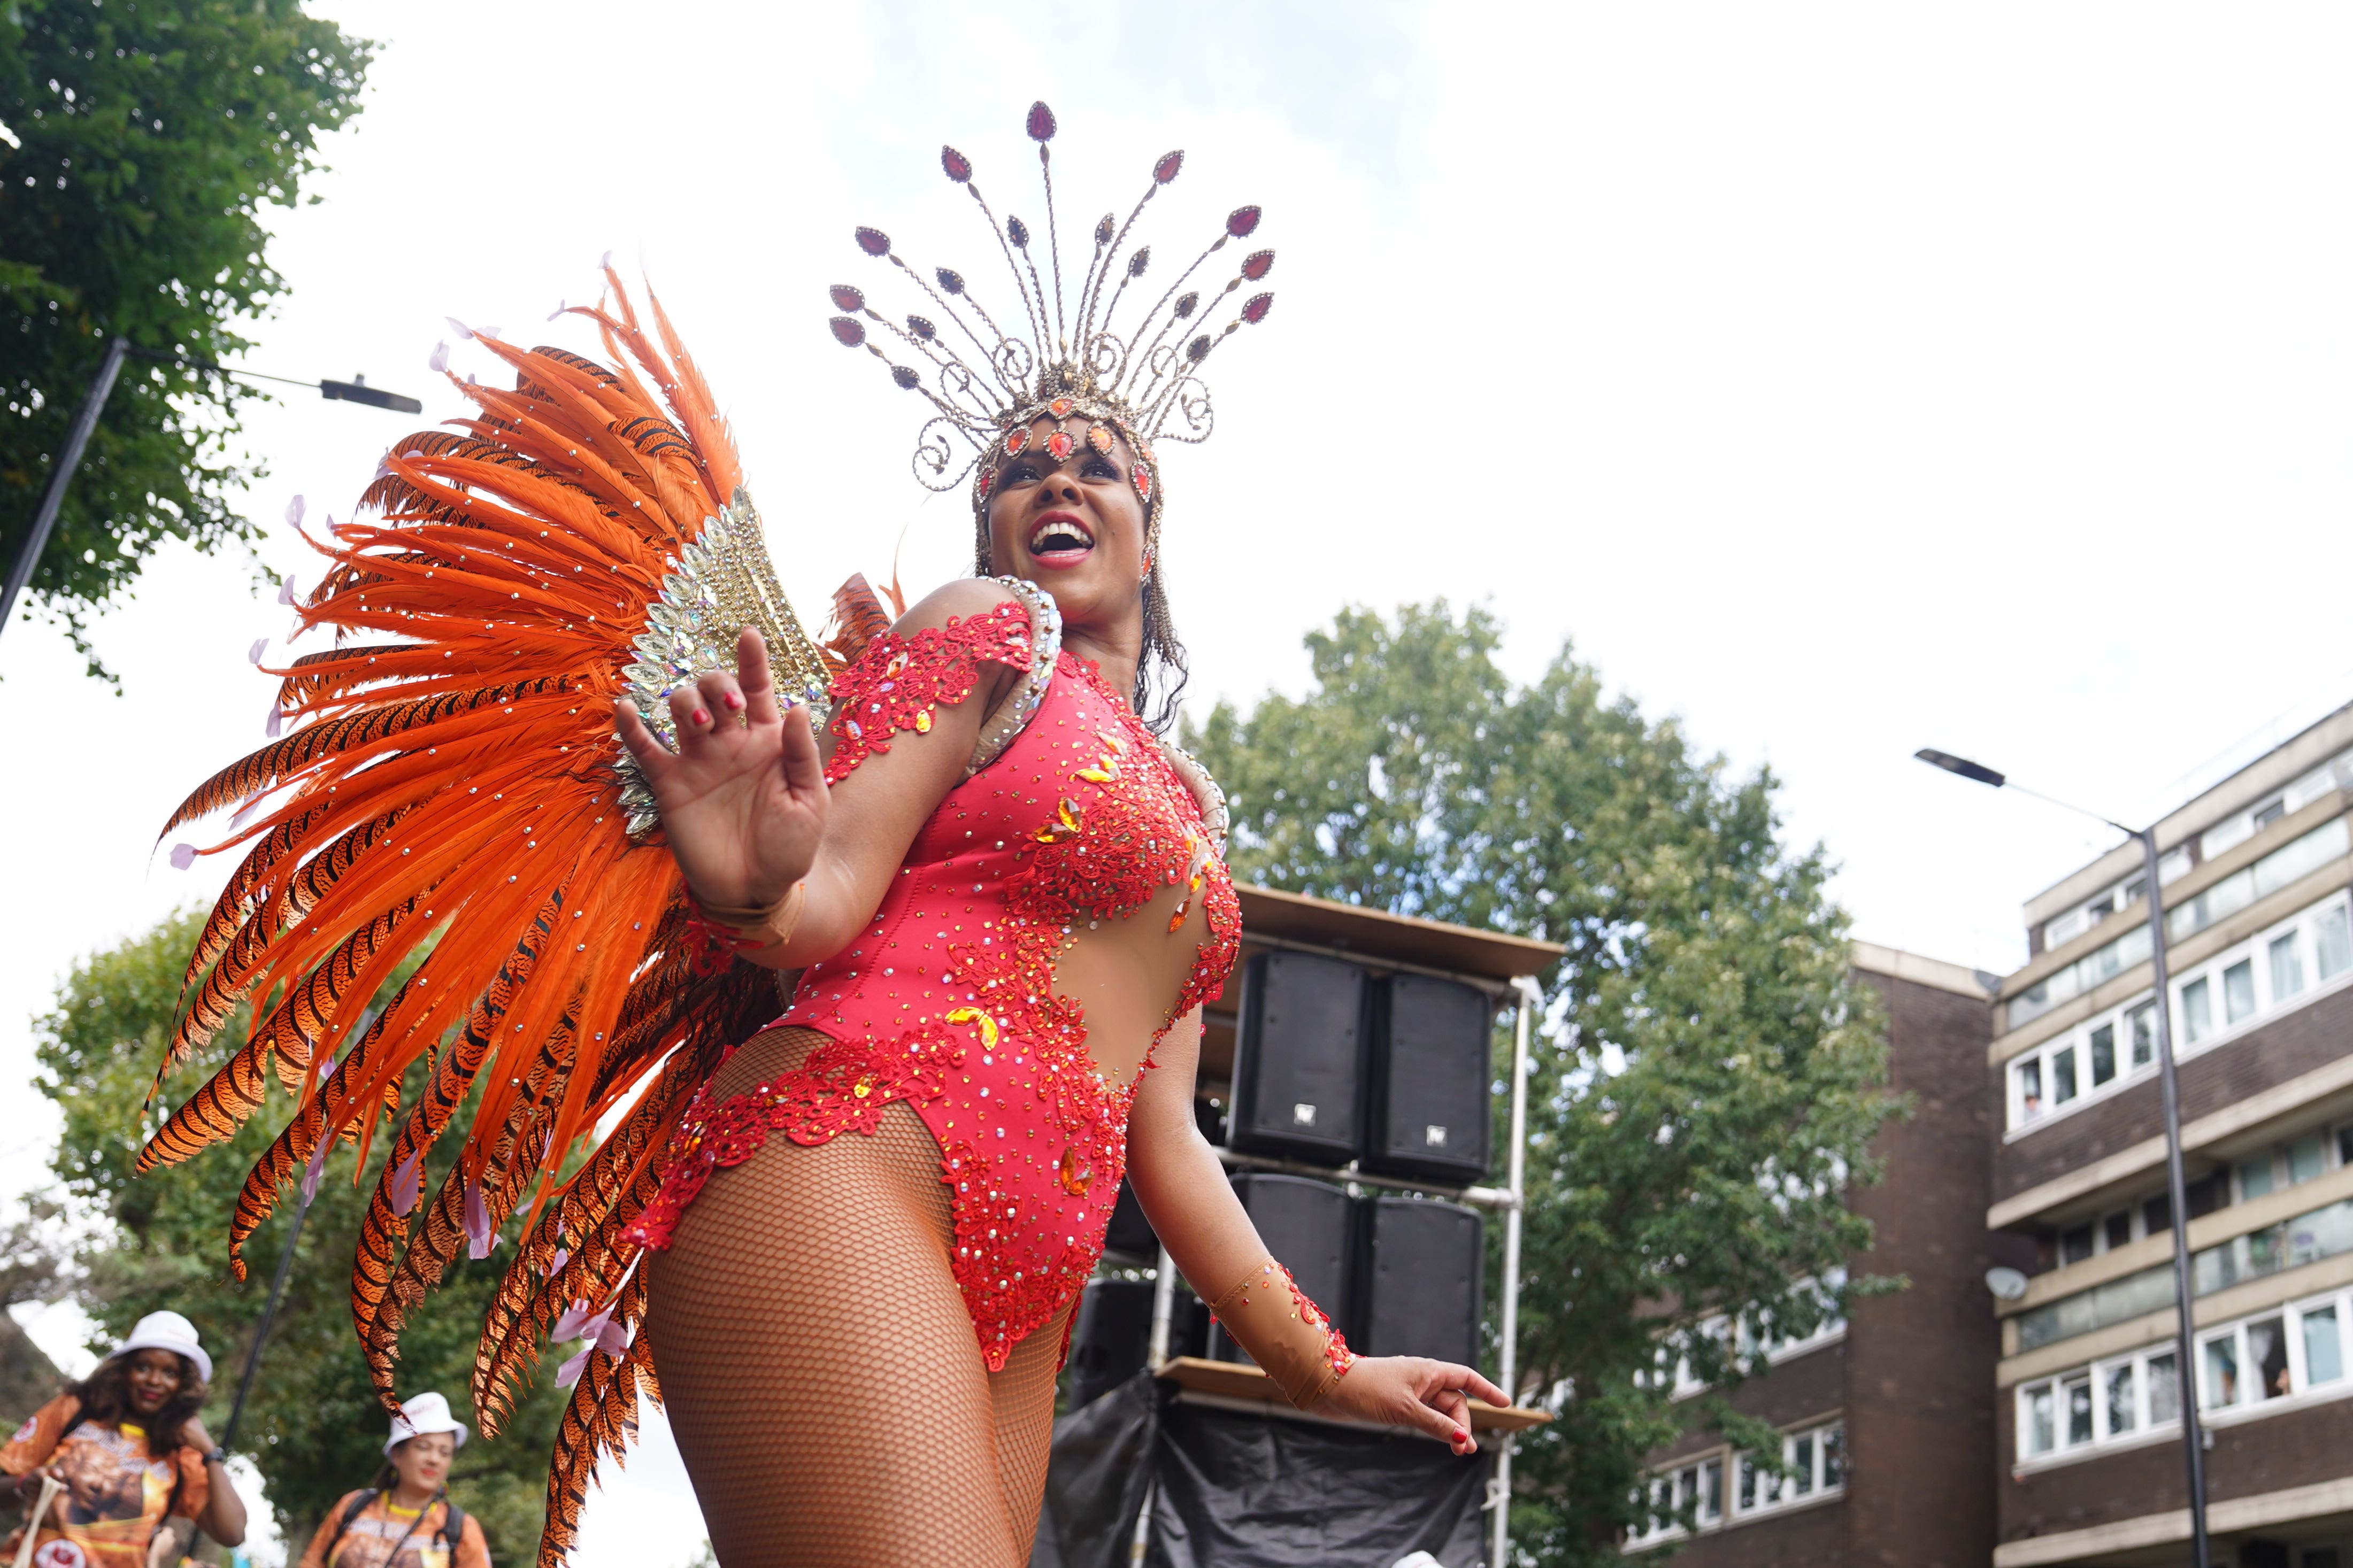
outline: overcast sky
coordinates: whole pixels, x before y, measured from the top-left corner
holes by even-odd
[[[1008,300],[980,222],[937,171],[943,140],[969,154],[997,210],[1043,221],[1023,110],[1050,100],[1065,236],[1136,199],[1159,153],[1189,153],[1144,234],[1164,263],[1205,243],[1230,205],[1263,203],[1275,310],[1211,361],[1218,437],[1164,457],[1173,501],[1165,552],[1197,704],[1306,685],[1301,636],[1346,604],[1485,603],[1507,626],[1506,666],[1526,679],[1564,647],[1737,771],[1773,769],[1792,844],[1827,846],[1859,935],[1995,972],[2022,961],[2019,904],[2110,841],[2035,802],[1965,785],[1909,760],[1934,743],[2126,819],[2151,817],[2353,693],[2346,604],[2353,101],[2344,91],[2353,15],[2327,5],[1530,6],[1330,5],[534,7],[352,2],[321,7],[384,46],[356,125],[330,143],[322,204],[281,216],[271,258],[293,286],[248,361],[280,375],[365,375],[450,416],[459,403],[425,367],[448,316],[593,350],[549,310],[595,295],[599,254],[649,272],[733,418],[786,585],[812,606],[852,569],[923,587],[963,569],[967,511],[908,477],[917,405],[826,335],[824,286],[844,280],[909,310],[849,237],[861,222]],[[0,914],[0,1076],[28,1070],[31,1018],[70,963],[217,885],[149,858],[154,830],[194,783],[257,743],[272,688],[246,653],[290,620],[242,562],[167,552],[96,637],[124,691],[91,685],[57,634],[21,615],[0,642],[9,898]],[[299,397],[248,422],[271,568],[314,576],[280,520],[292,495],[343,516],[388,441],[421,422]],[[592,1507],[588,1565],[681,1562],[700,1536],[670,1455],[631,1469],[629,1508]],[[0,1189],[36,1181],[52,1133],[37,1109],[0,1129]]]

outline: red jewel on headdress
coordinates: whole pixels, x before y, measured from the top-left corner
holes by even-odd
[[[1097,453],[1108,456],[1112,449],[1115,437],[1108,426],[1100,423],[1091,425],[1086,434],[1088,443]]]
[[[1270,310],[1273,295],[1270,292],[1254,296],[1245,303],[1240,314],[1244,321],[1254,324],[1263,321]]]
[[[1046,444],[1048,451],[1058,463],[1068,458],[1074,445],[1071,436],[1066,431],[1058,429],[1050,434]]]
[[[855,230],[855,237],[860,247],[869,255],[879,258],[887,255],[891,249],[891,242],[887,235],[878,229],[861,226]]]
[[[829,298],[839,310],[857,312],[864,308],[864,299],[861,291],[849,286],[837,285],[829,289]]]
[[[1067,397],[1058,397],[1050,402],[1048,406],[1050,414],[1058,419],[1066,417],[1075,405],[1073,399]]]
[[[969,160],[951,146],[943,144],[941,159],[944,171],[952,181],[961,184],[968,182],[973,174],[973,166]]]
[[[1182,149],[1166,153],[1154,166],[1153,176],[1156,183],[1164,185],[1172,182],[1180,171],[1184,156]]]
[[[855,348],[863,344],[866,336],[865,330],[860,323],[848,317],[837,316],[829,320],[828,324],[835,339],[845,346]]]
[[[1028,113],[1026,129],[1028,133],[1033,140],[1043,142],[1050,140],[1056,132],[1058,122],[1050,108],[1042,100],[1034,102]]]
[[[1026,426],[1018,426],[1008,430],[1004,439],[1004,447],[1008,456],[1018,455],[1027,448],[1029,438],[1029,431]]]
[[[1261,216],[1261,209],[1253,204],[1236,209],[1228,217],[1226,226],[1228,234],[1233,237],[1247,237],[1256,229]]]
[[[1149,504],[1152,491],[1152,481],[1150,469],[1144,463],[1138,463],[1132,472],[1132,480],[1140,499]]]
[[[1264,249],[1254,253],[1245,259],[1240,269],[1241,276],[1251,281],[1261,280],[1271,270],[1275,253],[1270,249]]]
[[[985,500],[990,492],[996,474],[995,468],[984,468],[979,472],[976,484],[976,492],[979,498]]]

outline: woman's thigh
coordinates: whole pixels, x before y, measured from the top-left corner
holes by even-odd
[[[718,1560],[728,1568],[880,1568],[911,1563],[1016,1568],[1034,1519],[1009,1515],[996,1434],[999,1413],[948,1258],[953,1234],[934,1140],[910,1107],[891,1106],[874,1137],[848,1133],[811,1149],[776,1136],[744,1164],[717,1172],[681,1221],[671,1248],[653,1257],[649,1330],[672,1426],[702,1504]],[[772,1068],[740,1056],[726,1077],[722,1093],[748,1089]]]

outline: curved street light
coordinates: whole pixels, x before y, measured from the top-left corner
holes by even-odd
[[[2011,783],[2004,773],[1966,758],[1924,747],[1914,753],[1917,759],[1962,778],[1996,788],[2010,788],[2065,810],[2097,820],[2138,841],[2143,853],[2155,997],[2155,1029],[2166,1151],[2179,1344],[2177,1362],[2181,1386],[2181,1433],[2188,1479],[2195,1568],[2211,1568],[2203,1456],[2203,1429],[2199,1412],[2191,1273],[2187,1235],[2189,1218],[2175,1062],[2170,1041],[2170,1006],[2158,849],[2154,827],[2133,829],[2098,814]]]

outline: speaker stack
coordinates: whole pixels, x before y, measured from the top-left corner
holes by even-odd
[[[1244,1171],[1231,1177],[1233,1188],[1270,1253],[1288,1268],[1300,1289],[1339,1321],[1345,1332],[1358,1259],[1354,1204],[1345,1190],[1333,1184],[1296,1176]],[[1213,1359],[1237,1361],[1247,1359],[1219,1325],[1209,1331],[1209,1353]]]
[[[1353,963],[1319,955],[1271,952],[1253,955],[1245,967],[1236,1049],[1233,1107],[1229,1117],[1229,1145],[1235,1150],[1335,1167],[1358,1158],[1362,1134],[1367,984],[1364,971]]]
[[[1491,1011],[1488,997],[1476,988],[1451,980],[1396,973],[1374,985],[1368,1116],[1360,1163],[1365,1170],[1461,1186],[1484,1177],[1489,1165]]]
[[[1358,1206],[1357,1303],[1350,1343],[1363,1354],[1421,1356],[1477,1365],[1484,1260],[1484,1220],[1477,1211],[1451,1203],[1381,1194],[1361,1200]]]
[[[1476,1211],[1456,1204],[1393,1194],[1351,1200],[1338,1184],[1341,1167],[1452,1188],[1483,1180],[1490,1160],[1492,1000],[1479,988],[1442,978],[1400,973],[1373,979],[1358,965],[1327,955],[1276,951],[1255,954],[1244,970],[1228,1142],[1234,1150],[1334,1169],[1335,1182],[1253,1172],[1236,1173],[1233,1185],[1268,1247],[1364,1353],[1419,1355],[1476,1364],[1484,1268],[1484,1221]],[[1219,1359],[1243,1360],[1240,1351],[1213,1327],[1208,1352]]]

